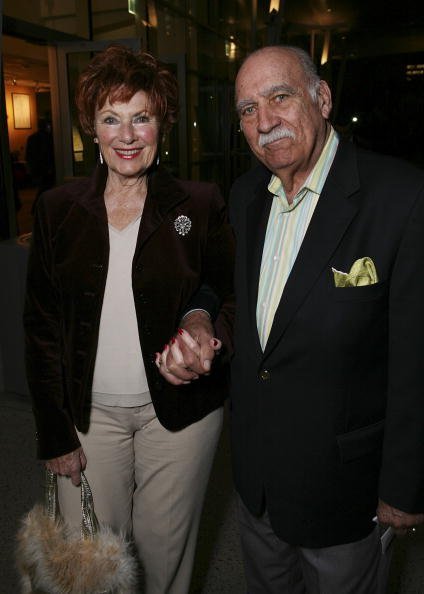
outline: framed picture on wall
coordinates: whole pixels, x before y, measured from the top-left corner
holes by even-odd
[[[14,129],[30,129],[31,127],[30,99],[30,95],[22,93],[12,93],[12,100],[14,123]]]

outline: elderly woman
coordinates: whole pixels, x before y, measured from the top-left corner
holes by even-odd
[[[79,483],[81,469],[85,468],[99,519],[133,536],[144,571],[146,593],[188,593],[197,533],[206,486],[222,422],[222,404],[226,394],[226,351],[232,316],[232,273],[233,241],[222,199],[216,185],[176,180],[160,165],[160,140],[176,120],[178,86],[173,75],[150,54],[136,54],[124,47],[112,46],[95,56],[80,78],[76,99],[82,127],[99,146],[99,162],[92,176],[43,193],[37,205],[28,275],[25,319],[28,378],[34,404],[39,455],[58,476],[59,499],[62,515],[71,523],[80,523]],[[166,363],[166,352],[190,341],[188,332],[177,328],[192,296],[202,283],[211,287],[221,301],[210,349],[221,349],[209,376],[175,385],[165,382],[157,367]],[[201,365],[208,366],[208,354],[201,352]],[[173,334],[164,357],[158,354]]]

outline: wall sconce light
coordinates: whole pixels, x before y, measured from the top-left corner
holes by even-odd
[[[28,94],[18,93],[12,93],[12,102],[14,121],[14,129],[30,129],[31,127],[30,97]]]
[[[135,15],[136,13],[135,7],[136,3],[136,0],[128,0],[128,12],[131,14]]]
[[[280,0],[270,0],[269,13],[271,13],[274,11],[276,11],[278,13],[280,9]]]

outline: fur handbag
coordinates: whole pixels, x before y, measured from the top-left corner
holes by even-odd
[[[57,494],[57,476],[47,469],[46,474],[46,491],[45,506],[38,504],[23,518],[18,534],[17,563],[20,574],[23,594],[134,594],[137,574],[136,560],[130,555],[128,543],[122,537],[113,533],[109,527],[99,524],[95,515],[91,490],[84,473],[81,473],[81,507],[82,515],[81,530],[69,528],[58,513]]]

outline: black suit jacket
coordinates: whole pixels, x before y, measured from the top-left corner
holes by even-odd
[[[80,445],[74,427],[86,432],[89,425],[92,380],[96,353],[100,318],[108,268],[109,244],[107,216],[103,197],[108,169],[104,166],[97,168],[92,176],[49,191],[41,196],[37,205],[28,270],[25,318],[28,381],[33,399],[38,436],[38,450],[41,458],[51,458],[67,453]],[[227,394],[228,371],[223,364],[212,374],[188,385],[173,386],[162,379],[155,364],[155,352],[161,351],[178,327],[181,316],[193,294],[203,282],[210,285],[218,297],[220,306],[216,326],[219,337],[227,343],[233,314],[233,234],[227,220],[226,207],[217,187],[213,184],[176,180],[162,168],[150,175],[147,195],[132,263],[132,284],[141,348],[150,392],[158,419],[167,429],[177,430],[198,420],[220,405]],[[189,217],[192,227],[186,235],[179,234],[175,226],[176,219],[182,216]]]
[[[424,509],[424,174],[404,162],[358,150],[353,144],[341,142],[278,308],[264,353],[261,349],[256,326],[256,306],[260,263],[271,199],[267,188],[271,173],[261,165],[237,180],[231,191],[230,216],[237,237],[235,355],[232,366],[232,442],[236,488],[252,513],[260,514],[266,505],[274,531],[286,542],[311,547],[329,546],[362,538],[372,529],[378,497],[403,510],[413,513]],[[374,261],[379,279],[376,285],[336,289],[331,268],[348,272],[355,260],[368,255]]]

